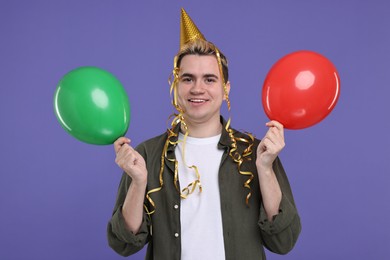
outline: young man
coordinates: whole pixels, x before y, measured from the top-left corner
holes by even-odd
[[[266,259],[263,246],[276,253],[285,254],[293,248],[301,229],[299,218],[288,181],[278,156],[284,145],[283,125],[275,121],[267,122],[269,130],[261,141],[235,130],[221,117],[220,110],[223,101],[227,102],[230,109],[228,96],[230,88],[226,58],[216,46],[206,40],[193,23],[186,13],[182,9],[181,38],[181,49],[175,58],[174,79],[171,88],[173,92],[173,103],[178,112],[172,123],[172,128],[165,133],[141,144],[135,149],[130,146],[130,140],[124,137],[118,139],[114,144],[116,155],[116,162],[124,172],[120,185],[112,218],[108,225],[108,238],[110,246],[118,253],[125,256],[135,253],[148,243],[146,259]]]

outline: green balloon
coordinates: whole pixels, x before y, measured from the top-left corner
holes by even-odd
[[[130,120],[130,107],[127,94],[119,80],[114,76],[106,71],[96,67],[81,67],[67,73],[60,81],[56,89],[54,97],[54,110],[57,118],[62,127],[71,135],[82,142],[99,145],[106,145],[111,144],[118,138],[125,135],[128,129]]]

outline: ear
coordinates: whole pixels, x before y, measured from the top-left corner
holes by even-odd
[[[225,94],[224,92],[224,96],[223,100],[226,100],[228,98],[230,91],[230,81],[228,81],[225,85],[226,88],[224,90]]]

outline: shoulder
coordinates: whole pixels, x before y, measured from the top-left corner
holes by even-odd
[[[151,138],[141,143],[135,148],[144,158],[149,157],[155,155],[161,156],[162,151],[164,147],[167,138],[167,134],[166,132],[164,133],[159,135]]]
[[[233,134],[236,139],[238,139],[239,143],[245,143],[249,144],[252,143],[255,147],[259,144],[261,140],[255,137],[252,133],[239,131],[235,129],[231,129],[233,130]]]

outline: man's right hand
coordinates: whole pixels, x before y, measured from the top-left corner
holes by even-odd
[[[116,153],[116,157],[115,161],[118,166],[130,176],[133,182],[141,185],[145,185],[147,181],[147,173],[146,164],[144,158],[136,151],[130,146],[131,140],[125,137],[119,137],[114,143],[114,148]]]
[[[145,191],[147,184],[147,173],[146,164],[144,158],[136,151],[130,145],[131,140],[125,137],[119,137],[114,143],[114,147],[116,154],[115,162],[132,179],[130,186],[128,188],[127,194],[122,207],[122,213],[128,230],[135,234],[139,232],[142,224],[143,218]]]

